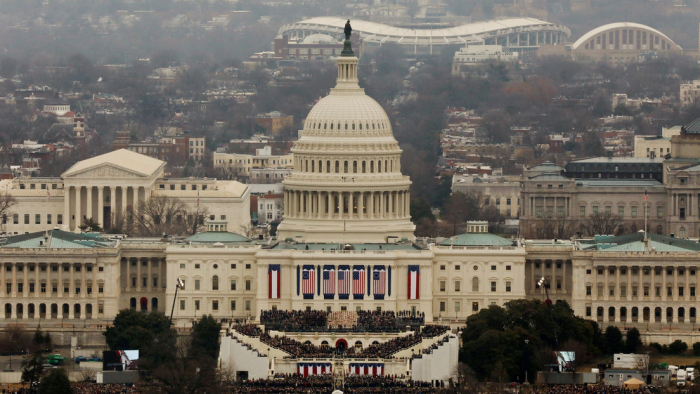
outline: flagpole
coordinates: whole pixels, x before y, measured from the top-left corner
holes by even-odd
[[[645,204],[644,209],[645,207],[644,214],[645,212],[644,235],[644,240],[646,244],[647,238],[647,230],[648,208],[648,195],[646,189],[645,191],[645,195],[644,200]]]

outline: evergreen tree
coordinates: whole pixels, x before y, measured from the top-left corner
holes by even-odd
[[[190,353],[191,355],[196,356],[202,355],[210,358],[215,361],[218,358],[219,348],[219,335],[221,328],[221,324],[216,321],[211,315],[204,315],[194,326],[191,334]]]
[[[73,389],[71,385],[66,371],[62,368],[52,369],[49,374],[42,379],[38,387],[38,394],[73,394]]]

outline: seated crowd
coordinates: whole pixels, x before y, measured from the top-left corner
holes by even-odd
[[[249,393],[253,394],[264,393],[295,393],[326,394],[333,391],[333,377],[329,375],[313,376],[306,377],[295,375],[276,375],[274,379],[252,380],[239,383],[232,387],[232,393]],[[428,383],[407,381],[391,376],[350,376],[345,379],[344,387],[338,389],[346,393],[362,394],[367,393],[399,393],[403,394],[424,393],[435,393],[438,389],[432,388]]]
[[[260,321],[266,328],[289,332],[349,331],[372,332],[397,332],[406,325],[422,323],[424,319],[424,315],[420,313],[405,311],[396,312],[392,311],[339,311],[329,312],[317,310],[294,310],[290,311],[274,310],[261,311]]]
[[[318,347],[307,343],[303,343],[287,337],[279,336],[272,337],[267,333],[265,333],[260,336],[260,341],[272,347],[280,349],[290,354],[292,358],[299,358],[303,357],[308,358],[325,358],[332,357],[335,352],[335,349],[330,347]]]
[[[598,385],[585,386],[581,385],[552,385],[547,387],[533,390],[531,394],[641,394],[645,393],[646,388],[636,389],[630,389],[621,387]]]
[[[258,337],[262,334],[262,330],[257,326],[252,324],[248,324],[246,325],[233,325],[231,328],[235,330],[244,335],[251,337]]]
[[[327,325],[327,312],[318,310],[295,310],[291,311],[271,310],[266,311],[261,311],[260,320],[261,324],[283,331],[289,332],[300,331],[318,331],[326,329]]]
[[[135,394],[140,392],[134,385],[120,384],[108,384],[86,383],[73,383],[72,386],[74,394]]]

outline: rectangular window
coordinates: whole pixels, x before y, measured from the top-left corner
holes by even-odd
[[[478,302],[473,302],[472,305],[472,311],[477,312],[479,311],[479,306]]]
[[[98,287],[98,293],[104,293],[104,288],[103,284],[99,284]]]
[[[633,218],[637,217],[637,208],[639,207],[635,206],[632,206],[631,209],[631,215]]]
[[[663,216],[663,206],[658,206],[657,209],[657,218],[662,218]]]
[[[443,292],[446,290],[446,282],[444,281],[440,281],[439,284],[440,291]]]
[[[691,297],[695,297],[695,288],[694,286],[690,286],[690,295]]]
[[[593,214],[597,214],[598,212],[598,206],[593,206],[592,208]]]
[[[496,283],[497,282],[493,281],[491,283],[491,292],[496,292],[496,287],[497,289]]]
[[[461,305],[460,301],[455,301],[455,312],[461,312]]]
[[[612,213],[612,207],[610,206],[606,206],[605,209],[605,213],[609,215]]]
[[[609,296],[614,296],[615,294],[615,289],[614,287],[610,287],[609,290]]]
[[[200,290],[200,281],[199,279],[195,279],[194,284],[195,286],[194,290]]]
[[[252,290],[251,289],[251,282],[250,280],[246,280],[245,286],[245,290],[248,291]]]
[[[39,214],[35,214],[35,224],[41,224],[41,215]]]
[[[579,209],[579,214],[580,218],[585,218],[586,214],[586,207],[584,206],[580,206]]]
[[[218,305],[219,305],[217,300],[213,300],[212,303],[212,310],[217,311],[218,311]]]
[[[673,296],[672,289],[672,287],[668,286],[667,289],[667,296]]]
[[[230,267],[232,269],[236,269],[236,264],[231,264]]]
[[[29,214],[25,214],[24,217],[24,224],[29,224],[30,216]]]
[[[251,305],[249,304],[251,304],[250,300],[246,300],[245,303],[245,309],[246,311],[250,311],[251,309]]]
[[[47,214],[47,224],[52,224],[52,216],[51,214]]]
[[[180,300],[180,310],[185,310],[185,300]]]
[[[52,287],[52,293],[58,293],[58,289],[57,284],[53,284]]]
[[[235,291],[236,289],[236,280],[234,279],[235,280],[231,280],[230,285],[230,290]]]
[[[157,287],[158,285],[158,278],[154,276],[152,279],[153,285],[153,287]]]
[[[589,317],[591,316],[591,306],[586,306],[586,316]]]
[[[620,218],[624,217],[624,206],[618,206],[618,216],[622,217]]]
[[[586,294],[587,296],[591,296],[592,294],[592,289],[590,285],[586,286]]]
[[[684,295],[684,287],[680,286],[679,288],[678,286],[678,293],[679,297],[683,297]],[[30,291],[31,293],[31,290]]]
[[[461,290],[461,282],[459,281],[455,281],[454,288],[456,292],[462,291]]]
[[[557,209],[557,217],[564,217],[564,207],[562,206],[558,206]]]
[[[196,311],[200,310],[200,300],[196,300],[194,301],[195,303],[195,310],[198,310]]]
[[[61,214],[57,214],[57,224],[63,224],[63,215]]]
[[[23,293],[23,283],[21,282],[20,281],[17,285],[17,292],[19,293]]]
[[[46,283],[41,283],[40,288],[40,292],[42,293],[46,293]]]
[[[440,301],[440,312],[445,312],[446,310],[446,305],[445,301]]]
[[[98,303],[98,314],[103,314],[104,312],[104,306],[101,302],[99,305]]]
[[[507,292],[511,292],[511,282],[509,281],[507,281],[505,285],[506,291]]]
[[[245,265],[245,269],[247,270],[251,269],[251,263],[250,265],[249,263]]]
[[[19,222],[19,215],[17,214],[13,214],[13,224],[18,224]]]
[[[35,291],[35,285],[34,283],[30,283],[29,286],[29,293],[34,293]]]
[[[541,206],[536,206],[536,217],[542,217],[543,213],[543,207]]]
[[[235,300],[231,300],[230,303],[230,310],[235,311],[236,309],[236,302]]]

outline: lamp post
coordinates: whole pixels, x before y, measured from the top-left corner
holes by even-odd
[[[552,306],[552,302],[550,298],[549,299],[548,290],[546,284],[547,284],[547,280],[543,276],[538,282],[539,285],[545,289],[546,298],[545,303],[548,307]],[[552,313],[552,309],[550,308],[549,308],[550,316],[552,323],[555,342],[555,348],[558,347],[558,339],[555,325]]]
[[[524,384],[528,383],[528,369],[529,365],[528,350],[529,339],[525,339],[525,379]]]
[[[174,311],[175,305],[176,300],[177,296],[178,289],[183,288],[184,288],[184,284],[180,278],[177,279],[176,289],[173,302],[171,312],[170,321],[172,324],[172,319]]]

